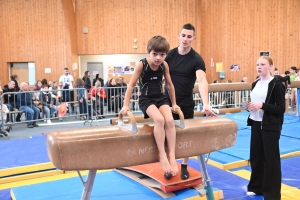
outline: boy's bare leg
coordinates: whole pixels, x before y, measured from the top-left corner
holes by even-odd
[[[165,131],[168,147],[169,153],[168,158],[169,156],[169,162],[171,166],[173,171],[172,175],[175,176],[178,172],[178,168],[175,156],[176,137],[176,131],[173,118],[172,113],[169,106],[168,105],[164,105],[160,107],[159,110],[162,114],[164,118],[165,122]]]
[[[154,129],[154,135],[157,146],[159,153],[159,158],[161,165],[162,168],[165,174],[167,173],[169,174],[173,174],[173,172],[170,164],[166,154],[164,145],[165,143],[165,132],[164,125],[165,125],[163,116],[160,112],[156,106],[152,105],[148,107],[146,113],[147,111],[148,116],[152,118],[155,124]]]

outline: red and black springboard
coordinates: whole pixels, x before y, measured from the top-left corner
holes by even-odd
[[[202,174],[198,171],[193,168],[189,167],[188,166],[188,170],[190,175],[187,180],[182,180],[180,176],[180,165],[178,162],[178,167],[179,171],[178,174],[170,179],[166,179],[162,170],[159,162],[147,164],[140,165],[120,168],[114,170],[130,178],[135,181],[136,181],[149,188],[157,193],[157,188],[165,193],[169,193],[173,194],[171,192],[188,188],[195,187],[197,188],[202,182]],[[175,195],[170,195],[173,196]]]

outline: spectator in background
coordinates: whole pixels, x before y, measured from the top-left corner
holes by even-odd
[[[107,93],[107,101],[108,111],[115,111],[113,112],[118,113],[118,102],[119,104],[118,97],[119,97],[118,90],[116,87],[116,82],[114,78],[110,78],[112,79],[109,79],[107,89],[106,87]]]
[[[60,104],[61,100],[62,92],[59,90],[61,89],[59,85],[59,82],[57,81],[53,81],[53,83],[51,87],[49,89],[52,95],[53,100],[53,104],[56,105],[56,106]]]
[[[20,90],[18,83],[18,75],[12,75],[11,78],[11,80],[15,82],[15,86],[17,92],[18,91]]]
[[[279,71],[276,67],[274,70],[274,77],[276,75],[280,75],[279,72]]]
[[[295,111],[295,93],[297,89],[298,88],[292,88],[291,93],[291,102],[292,112],[294,115]],[[298,75],[297,72],[297,68],[294,66],[293,65],[290,69],[290,79],[291,83],[292,81],[296,81],[294,80],[296,79]]]
[[[15,82],[13,81],[9,81],[7,86],[6,84],[3,89],[3,94],[4,102],[7,107],[10,110],[8,111],[13,111],[13,109],[17,109],[17,94],[4,94],[7,93],[14,92],[18,92],[20,91],[15,88]],[[19,112],[16,118],[16,121],[19,122],[20,122],[21,115]],[[7,122],[10,121],[10,118],[8,113],[6,120],[7,118]]]
[[[96,74],[96,76],[93,80],[93,86],[95,86],[96,81],[100,81],[101,83],[102,88],[104,85],[104,81],[99,74]]]
[[[287,76],[290,75],[290,71],[285,71],[285,75]]]
[[[277,68],[275,68],[274,73],[274,77],[278,78],[279,80],[285,83],[286,88],[289,88],[291,83],[290,78],[291,77],[287,75],[285,76],[281,76]]]
[[[18,93],[17,100],[19,108],[19,110],[25,113],[28,121],[29,121],[27,127],[29,128],[38,127],[36,121],[32,122],[34,121],[32,120],[37,120],[40,114],[40,110],[35,106],[40,102],[34,101],[33,100],[32,93],[26,92],[30,90],[29,89],[28,83],[24,82],[23,81],[20,85],[20,93]]]
[[[248,82],[248,78],[247,77],[243,77],[241,82]]]
[[[128,84],[124,83],[124,79],[123,77],[119,77],[118,80],[118,84],[117,82],[116,87],[120,88],[118,90],[119,96],[118,100],[119,100],[118,104],[120,109],[122,108],[123,104],[123,100],[124,100],[127,87],[127,85]]]
[[[42,86],[42,84],[40,80],[38,80],[35,85],[34,90],[35,92],[36,90],[36,92],[32,94],[32,99],[35,103],[36,101],[36,108],[37,106],[40,110],[41,113],[42,109],[42,106],[40,102],[40,94]],[[40,115],[39,114],[38,119],[41,119]]]
[[[106,118],[103,116],[104,106],[104,99],[106,98],[106,94],[105,90],[101,87],[101,82],[97,80],[94,87],[93,85],[89,92],[89,97],[93,102],[93,114],[98,117],[96,118],[99,119]]]
[[[43,86],[42,87],[42,92],[40,94],[40,101],[43,107],[44,114],[46,115],[48,125],[49,124],[51,124],[51,120],[50,119],[53,115],[57,113],[57,109],[53,102],[52,96],[48,89],[48,85],[47,84]]]
[[[41,80],[42,86],[43,87],[45,85],[47,85],[49,89],[50,86],[47,80],[48,79],[43,79]]]
[[[89,91],[91,87],[90,74],[90,72],[89,71],[85,71],[84,76],[82,79],[84,81],[86,90]]]
[[[77,88],[78,88],[77,93],[78,100],[79,104],[79,109],[81,117],[81,119],[86,119],[87,117],[88,116],[90,120],[93,119],[89,116],[88,109],[87,98],[88,98],[86,90],[81,88],[85,88],[85,84],[82,79],[78,78],[76,81],[74,86]]]
[[[68,68],[64,68],[64,73],[59,79],[59,83],[62,89],[66,89],[62,92],[62,98],[64,102],[73,102],[74,100],[74,96],[73,85],[74,80],[73,76],[69,74],[69,70]],[[72,114],[74,114],[74,105],[75,104],[71,103],[70,104],[72,110]]]

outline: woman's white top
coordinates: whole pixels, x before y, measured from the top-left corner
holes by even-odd
[[[272,81],[274,77],[271,78],[263,81],[259,80],[252,91],[250,95],[251,101],[252,102],[260,102],[265,103],[266,98],[268,90],[268,86],[271,81]],[[262,109],[259,109],[255,111],[250,111],[250,118],[255,121],[262,121],[262,119],[264,112]]]

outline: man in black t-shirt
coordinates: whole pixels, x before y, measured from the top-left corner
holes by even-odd
[[[174,49],[170,50],[165,60],[168,63],[171,77],[175,89],[176,99],[176,103],[181,109],[184,115],[185,119],[194,118],[194,108],[195,104],[193,100],[193,91],[194,85],[197,78],[198,86],[202,101],[203,105],[203,112],[204,110],[207,116],[217,116],[210,108],[208,102],[208,84],[206,78],[206,71],[205,64],[202,58],[192,47],[192,42],[196,39],[194,26],[191,24],[185,24],[182,28],[179,35],[179,39],[180,45]],[[189,178],[189,174],[187,168],[188,158],[184,158],[181,167],[181,178],[184,180]],[[179,119],[178,115],[173,114],[174,119]]]

